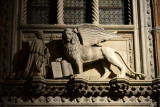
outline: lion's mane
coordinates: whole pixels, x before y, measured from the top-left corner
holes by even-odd
[[[69,29],[67,29],[63,32],[62,41],[63,39],[64,52],[67,58],[73,61],[76,61],[76,59],[81,59],[81,55],[79,54],[81,54],[81,50],[82,46],[80,43],[80,41],[78,37],[77,33],[75,33],[73,29],[67,28]],[[67,41],[67,32],[71,33],[72,34],[70,40],[71,41]]]

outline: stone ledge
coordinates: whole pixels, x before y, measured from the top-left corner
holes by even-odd
[[[49,29],[53,31],[54,31],[55,28],[56,30],[55,29],[56,32],[58,28],[60,31],[65,29],[66,28],[74,28],[78,26],[79,25],[64,25],[66,24],[62,25],[56,24],[55,25],[43,24],[25,24],[27,25],[22,25],[21,27],[23,31],[26,31],[30,29],[30,30],[41,29],[48,29],[49,31]],[[107,30],[116,30],[125,31],[129,30],[130,31],[134,31],[134,25],[100,25],[98,26],[102,27]]]
[[[75,96],[104,96],[109,95],[116,94],[119,96],[129,95],[130,96],[143,96],[152,95],[153,91],[152,90],[152,85],[153,85],[154,90],[154,94],[155,93],[159,92],[157,87],[159,87],[160,81],[157,82],[153,84],[152,81],[147,81],[143,80],[139,81],[140,80],[135,80],[130,82],[128,79],[120,78],[115,78],[111,80],[103,81],[89,81],[85,79],[81,78],[77,78],[69,80],[70,79],[59,79],[55,80],[45,79],[36,78],[31,81],[21,80],[5,80],[0,83],[1,87],[1,93],[0,93],[2,96],[11,95],[9,96],[16,95],[29,95],[27,94],[36,95],[62,95],[75,94]]]
[[[82,105],[84,106],[89,104],[95,106],[93,105],[104,106],[116,106],[120,105],[122,106],[131,105],[139,107],[140,106],[148,106],[152,103],[152,99],[156,99],[155,94],[159,92],[158,91],[154,92],[151,85],[155,84],[156,86],[160,83],[160,79],[158,77],[157,79],[152,81],[138,80],[130,80],[123,78],[115,78],[111,80],[91,81],[82,78],[64,79],[50,80],[52,79],[44,79],[36,78],[31,81],[21,80],[4,80],[0,82],[1,87],[0,88],[1,95],[0,99],[3,105],[12,106],[41,106],[46,105],[50,106],[54,105],[59,106],[64,106],[68,105],[73,106],[78,106]]]
[[[96,106],[101,107],[118,107],[127,106],[131,107],[129,106],[140,107],[151,107],[151,103],[87,103],[81,104],[83,103],[79,104],[75,104],[67,103],[66,104],[60,103],[61,104],[55,103],[41,103],[43,104],[36,103],[32,104],[26,103],[21,103],[23,104],[19,103],[19,104],[12,103],[8,104],[5,105],[11,107],[17,106],[15,107],[19,106],[17,107],[24,107],[22,106],[27,107],[35,106],[33,107],[46,106],[50,106],[48,107],[53,106],[59,106],[57,107],[61,106],[59,107],[64,106],[78,106],[76,107],[87,106],[87,107],[89,106],[98,107]]]

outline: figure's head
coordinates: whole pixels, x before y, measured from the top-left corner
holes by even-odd
[[[37,38],[43,40],[44,39],[43,36],[44,34],[42,30],[40,30],[35,33],[35,34]]]

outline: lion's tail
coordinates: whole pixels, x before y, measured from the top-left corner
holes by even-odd
[[[119,53],[116,49],[115,52],[116,53],[119,55],[126,66],[132,73],[139,76],[140,75],[144,78],[146,78],[145,74],[137,73],[131,70],[127,64],[124,59],[120,53],[120,51]]]

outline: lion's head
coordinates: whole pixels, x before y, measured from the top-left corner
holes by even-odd
[[[64,30],[62,37],[63,44],[64,48],[64,52],[67,57],[73,60],[72,57],[73,56],[75,56],[76,54],[76,56],[81,53],[81,45],[78,37],[77,32],[74,31],[76,30],[69,28],[68,28]]]
[[[75,44],[80,44],[80,43],[77,33],[74,29],[68,28],[64,30],[62,38],[64,44],[70,43]]]

